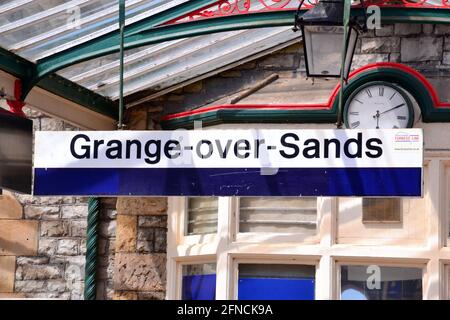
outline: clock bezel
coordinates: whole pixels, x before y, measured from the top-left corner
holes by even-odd
[[[408,122],[406,128],[412,128],[414,123],[414,117],[415,117],[413,104],[407,93],[405,89],[394,83],[385,81],[372,81],[364,84],[355,89],[350,95],[345,104],[343,112],[344,114],[344,124],[347,129],[351,129],[349,125],[348,118],[348,113],[350,105],[354,98],[363,90],[368,87],[380,85],[389,87],[393,89],[399,93],[403,97],[406,102],[407,107],[409,112],[408,113]]]

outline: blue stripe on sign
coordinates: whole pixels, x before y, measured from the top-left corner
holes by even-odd
[[[421,196],[422,178],[422,168],[284,168],[272,175],[261,175],[260,169],[212,168],[173,168],[169,169],[161,168],[156,169],[138,168],[67,168],[47,169],[35,168],[34,195],[119,195],[176,196],[180,195],[189,196],[368,196]]]

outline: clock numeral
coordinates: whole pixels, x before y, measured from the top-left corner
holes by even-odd
[[[353,123],[351,123],[351,128],[356,128],[361,124],[359,123],[361,122],[357,121]]]
[[[359,112],[350,112],[350,115],[358,116],[359,114]]]
[[[391,96],[390,100],[392,100],[395,96],[397,93],[398,92],[393,92],[395,93]]]
[[[379,96],[384,96],[385,88],[383,87],[379,87]]]
[[[397,116],[397,119],[400,120],[405,120],[408,118],[405,116]]]
[[[355,98],[354,101],[356,101],[360,103],[361,104],[363,104],[363,102]]]
[[[372,98],[373,96],[370,90],[371,89],[366,89],[366,92],[369,97]]]

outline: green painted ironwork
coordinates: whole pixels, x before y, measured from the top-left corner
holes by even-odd
[[[71,81],[56,74],[52,74],[40,80],[37,86],[56,95],[64,98],[93,111],[104,115],[113,119],[117,119],[118,113],[117,103],[103,96],[81,86]],[[2,48],[0,48],[0,70],[1,70],[10,74],[25,82],[33,76],[33,71],[35,68],[35,64],[25,59]]]
[[[87,300],[96,300],[96,289],[97,263],[98,241],[99,213],[100,215],[100,202],[98,198],[90,197],[88,203],[88,213],[86,253],[85,276],[84,299]]]
[[[119,95],[119,116],[118,129],[120,130],[124,128],[123,120],[124,106],[124,94],[123,96],[124,90],[124,42],[125,20],[125,0],[119,0],[119,21],[120,43],[120,67],[119,74],[120,72]]]

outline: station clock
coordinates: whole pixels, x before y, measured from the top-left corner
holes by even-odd
[[[408,128],[412,127],[414,120],[414,114],[413,103],[404,89],[395,84],[383,81],[369,82],[361,86],[352,92],[345,105],[344,110],[344,118],[345,126],[350,129],[385,129]]]

